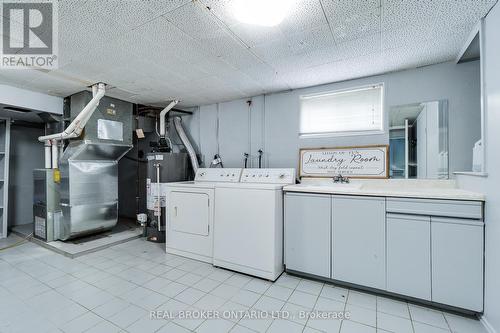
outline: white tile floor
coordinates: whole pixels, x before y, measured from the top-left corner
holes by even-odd
[[[478,333],[486,332],[478,321],[406,303],[295,277],[284,274],[274,283],[215,268],[207,264],[164,253],[163,246],[138,239],[95,253],[75,259],[70,259],[30,243],[0,252],[0,332],[106,332],[206,332],[210,333],[229,332],[303,332],[307,333],[320,332],[354,333],[373,332],[400,332],[431,333],[435,332]],[[352,314],[350,320],[301,318],[276,319],[266,318],[235,318],[203,319],[198,318],[150,319],[150,310],[175,311],[188,310],[251,311],[263,311],[286,310],[293,314],[302,311],[348,311]]]

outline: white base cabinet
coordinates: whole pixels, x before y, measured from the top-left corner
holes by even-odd
[[[329,279],[381,290],[409,297],[479,313],[483,311],[484,247],[484,223],[482,219],[483,202],[469,201],[396,198],[300,193],[286,192],[285,197],[285,263],[287,270],[306,273]]]
[[[333,196],[332,207],[332,255],[333,279],[379,289],[385,289],[385,198],[371,197],[337,196]]]
[[[431,223],[429,216],[393,214],[387,214],[387,290],[392,292],[431,301]]]
[[[475,220],[439,218],[431,217],[432,255],[432,301],[474,311],[481,312],[483,308],[483,257],[484,241],[483,223]]]
[[[322,277],[329,278],[331,273],[330,262],[330,247],[331,241],[330,237],[331,233],[331,195],[299,194],[287,194],[285,202],[285,264],[287,269],[310,274]]]

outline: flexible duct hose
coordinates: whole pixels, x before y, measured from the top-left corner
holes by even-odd
[[[179,136],[179,137],[186,148],[188,152],[192,165],[194,172],[196,173],[199,167],[197,157],[194,149],[184,130],[182,125],[182,121],[181,117],[175,117],[174,120],[174,125]]]

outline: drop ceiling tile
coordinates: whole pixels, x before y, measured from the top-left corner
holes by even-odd
[[[98,77],[105,82],[110,85],[118,87],[126,85],[134,84],[136,82],[140,79],[144,77],[143,73],[141,73],[135,70],[134,67],[130,67],[127,65],[125,66],[116,66],[110,67],[105,71],[99,74]]]
[[[285,34],[290,34],[313,28],[327,23],[322,10],[321,5],[319,0],[290,0],[291,3],[289,11],[282,22],[277,26],[269,29],[269,31],[273,30],[282,32]],[[232,29],[236,26],[241,25],[241,22],[236,19],[233,13],[233,1],[229,0],[200,0],[210,12]]]
[[[189,62],[194,62],[202,59],[206,56],[200,50],[200,48],[196,40],[189,36],[163,17],[159,17],[129,32],[123,44],[134,45],[139,44],[134,49],[144,55],[150,53],[166,57],[173,56],[184,59]],[[141,43],[147,44],[147,47],[141,47]]]
[[[436,23],[439,19],[442,10],[442,6],[439,1],[434,4],[427,0],[415,2],[414,1],[384,0],[381,21],[382,30],[391,30],[408,26],[412,26],[427,22],[432,22]]]
[[[276,59],[268,63],[279,72],[284,72],[300,70],[304,70],[308,68],[328,63],[336,62],[342,60],[357,58],[366,55],[379,53],[381,50],[381,40],[379,34],[375,34],[351,41],[346,42],[333,46],[309,51],[305,53],[284,58]]]
[[[161,15],[165,14],[182,6],[192,1],[193,0],[139,0],[137,1],[148,5],[156,14],[157,12],[160,16]]]
[[[61,96],[67,96],[86,89],[87,85],[77,81],[69,80],[55,76],[48,73],[42,77],[34,80],[30,82],[30,87],[42,92],[50,95]]]
[[[387,71],[396,71],[394,70],[413,68],[449,61],[455,59],[456,54],[455,50],[460,48],[463,44],[464,38],[462,34],[454,34],[450,35],[445,35],[438,39],[434,39],[426,41],[421,44],[415,44],[411,46],[406,46],[398,48],[384,50],[382,54],[384,61],[384,66]]]
[[[124,89],[113,87],[106,90],[106,94],[107,96],[123,100],[130,101],[134,100],[137,96],[134,92],[128,91]]]
[[[381,0],[321,0],[322,5],[325,13],[328,19],[330,24],[335,24],[340,21],[344,21],[353,17],[359,16],[362,13],[371,12],[381,7]]]
[[[191,37],[195,39],[199,39],[210,38],[216,34],[221,28],[216,19],[201,5],[197,1],[193,1],[170,12],[164,15],[167,20]]]
[[[338,43],[356,39],[381,31],[381,9],[377,8],[370,11],[354,14],[341,20],[334,21],[330,20],[330,25],[336,42]]]
[[[207,55],[201,59],[191,62],[195,65],[201,68],[206,72],[211,75],[227,75],[235,72],[237,69],[220,58],[215,57],[210,55]]]
[[[296,89],[306,87],[313,85],[312,82],[318,82],[315,84],[325,84],[327,83],[341,81],[353,78],[358,78],[382,73],[384,65],[382,57],[378,55],[369,55],[352,59],[348,59],[321,65],[309,68],[307,72],[299,71],[291,72],[285,74],[285,79],[291,88]]]
[[[14,81],[23,82],[27,83],[43,77],[46,73],[46,71],[39,70],[33,69],[6,69],[2,68],[0,71],[1,76],[7,79],[11,79]]]
[[[126,50],[132,54],[138,59],[146,60],[156,64],[161,65],[173,58],[178,59],[174,52],[175,48],[143,37],[143,31],[138,29],[134,29],[114,40],[109,43],[110,49],[122,50]]]
[[[269,63],[278,59],[289,57],[296,55],[296,50],[292,45],[287,39],[281,39],[279,40],[271,41],[260,44],[253,47],[251,49],[259,58]]]
[[[180,106],[178,107],[188,107],[206,105],[210,104],[213,102],[209,99],[204,97],[197,94],[189,96],[188,97],[187,95],[185,100],[181,100],[178,105]]]
[[[160,16],[160,14],[152,10],[145,1],[127,0],[108,0],[104,1],[100,0],[87,0],[87,6],[99,7],[99,11],[110,19],[128,28],[134,28],[143,24],[151,20],[156,17]]]
[[[259,26],[242,23],[238,23],[229,27],[230,30],[248,46],[250,47],[271,41],[281,40],[286,38],[282,31],[281,31],[279,27],[269,27]]]
[[[96,66],[89,61],[85,61],[82,59],[78,59],[80,60],[75,60],[63,66],[60,66],[58,70],[64,72],[68,76],[76,78],[84,82],[88,82],[90,85],[98,81],[98,77],[99,73],[100,73],[106,69],[104,67]]]
[[[235,68],[239,69],[251,67],[262,63],[262,61],[257,57],[247,48],[236,40],[229,34],[225,31],[220,30],[213,37],[204,39],[199,41],[200,46],[200,50],[206,54],[217,57],[226,62]]]
[[[59,25],[59,55],[62,61],[59,66],[63,66],[74,59],[86,53],[90,50],[95,49],[97,54],[103,49],[106,50],[106,43],[116,38],[125,32],[127,28],[114,21],[102,13],[97,5],[93,6],[89,2],[83,5],[78,7],[60,20]],[[116,49],[112,51],[118,53]]]
[[[313,85],[431,64],[454,59],[474,23],[490,9],[495,0],[418,1],[394,0],[320,0],[293,0],[295,5],[285,20],[275,28],[246,27],[235,20],[230,9],[231,0],[133,0],[125,0],[123,8],[115,7],[117,0],[106,1],[88,0],[60,0],[59,45],[60,68],[47,74],[16,70],[9,73],[0,70],[0,82],[59,95],[67,94],[100,80],[119,86],[109,91],[115,96],[127,100],[161,105],[174,96],[180,98],[183,105],[194,105]],[[136,10],[127,11],[128,6],[136,6]]]
[[[262,64],[240,70],[257,82],[261,86],[264,91],[268,92],[273,91],[286,90],[290,88],[287,84],[283,77],[283,73],[279,72],[271,66],[267,64]]]
[[[377,53],[381,51],[381,36],[378,32],[374,34],[368,35],[357,39],[338,44],[339,55],[340,59],[345,59],[356,58],[361,56],[373,54]]]
[[[213,95],[220,96],[225,95],[232,96],[236,98],[241,98],[246,96],[245,92],[241,91],[238,87],[228,82],[226,82],[222,79],[216,76],[212,76],[191,82],[196,86],[201,88],[195,90],[203,94],[203,92],[207,92],[204,94],[213,99]]]
[[[289,11],[282,22],[278,26],[281,31],[287,35],[297,33],[324,25],[328,23],[324,14],[320,0],[290,0],[292,4]]]
[[[131,55],[127,52],[123,50],[119,52],[115,50],[96,44],[86,50],[86,52],[82,52],[74,57],[72,61],[69,63],[58,68],[69,76],[92,82],[100,81],[105,79],[102,74],[114,67],[124,67],[130,64]]]
[[[79,39],[89,38],[91,40],[98,40],[103,41],[111,39],[123,33],[127,30],[127,26],[120,22],[119,18],[111,16],[107,7],[103,7],[102,1],[93,0],[89,0],[82,5],[75,8],[60,18],[59,27],[59,36],[74,35],[78,35]]]
[[[383,0],[382,25],[382,30],[390,30],[408,26],[441,25],[441,26],[468,25],[472,26],[482,17],[486,15],[489,10],[496,2],[496,0],[481,0],[477,1],[473,0],[439,1],[424,0],[420,1],[388,0]]]
[[[345,59],[354,58],[369,54],[380,52],[381,48],[381,43],[380,34],[374,34],[369,36],[327,47],[319,48],[304,48],[302,53],[284,57],[275,57],[271,59],[267,59],[268,64],[274,68],[279,72],[295,71],[300,68],[304,70],[310,67],[316,66]]]
[[[247,95],[251,96],[257,94],[264,92],[260,84],[245,73],[239,70],[235,70],[224,74],[218,74],[219,79],[223,81],[227,85],[232,86],[240,91],[244,92]]]
[[[336,61],[338,57],[337,55],[338,51],[335,46],[327,49],[317,50],[311,53],[305,53],[277,59],[268,62],[277,72],[282,73],[297,71],[299,69],[305,70],[310,67]]]
[[[403,47],[411,47],[415,45],[421,45],[426,41],[430,41],[443,38],[444,36],[451,35],[461,35],[464,43],[471,30],[471,26],[455,26],[452,30],[445,27],[439,27],[439,25],[427,25],[429,24],[417,27],[411,26],[407,26],[393,30],[383,31],[381,35],[382,41],[382,49],[389,49]]]
[[[201,4],[205,5],[205,8],[225,24],[230,27],[241,23],[237,20],[233,14],[233,2],[230,0],[199,0]]]
[[[286,36],[296,53],[306,53],[311,52],[315,50],[334,46],[335,42],[331,33],[330,28],[327,24],[316,27]]]

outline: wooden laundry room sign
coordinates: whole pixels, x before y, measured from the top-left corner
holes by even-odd
[[[306,148],[300,149],[299,156],[300,160],[299,171],[299,177],[313,177],[330,178],[339,175],[354,178],[388,178],[389,174],[389,145],[372,146],[339,147],[331,148]]]

